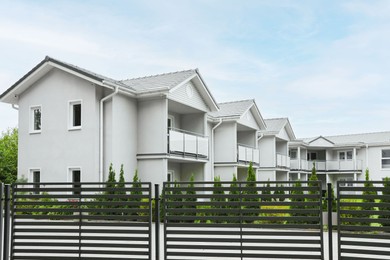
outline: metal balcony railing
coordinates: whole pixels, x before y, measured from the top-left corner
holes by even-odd
[[[313,162],[315,166],[317,171],[345,171],[362,170],[362,161],[360,160],[318,160],[312,161],[304,160],[300,160],[300,164],[299,166],[298,159],[291,159],[291,169],[310,170],[313,168]]]
[[[289,168],[290,168],[290,158],[289,156],[277,153],[276,156],[276,167]]]
[[[184,130],[176,129],[169,129],[168,140],[168,153],[173,154],[177,154],[190,157],[204,158],[208,158],[209,154],[209,138],[198,134],[189,132]]]

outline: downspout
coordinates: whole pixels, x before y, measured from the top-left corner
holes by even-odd
[[[12,108],[16,110],[19,110],[19,106],[18,108],[15,104],[12,104]]]
[[[119,91],[119,87],[117,86],[115,86],[115,91],[107,96],[101,99],[100,102],[100,109],[99,114],[100,118],[99,133],[100,133],[99,140],[99,182],[103,182],[103,169],[104,165],[103,161],[104,145],[104,124],[103,107],[103,103],[107,100],[111,98],[116,95]]]
[[[221,117],[220,119],[217,125],[216,125],[212,128],[211,135],[211,153],[212,157],[211,155],[212,161],[211,160],[212,167],[212,180],[210,181],[213,181],[215,176],[213,175],[215,175],[214,158],[214,130],[221,125],[223,121]]]

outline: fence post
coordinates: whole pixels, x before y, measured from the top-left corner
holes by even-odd
[[[333,260],[333,236],[332,232],[333,228],[332,217],[332,185],[333,184],[329,183],[327,185],[327,191],[328,197],[327,195],[328,209],[328,242],[329,256],[329,260]]]
[[[3,211],[3,183],[0,183],[0,238],[4,237],[3,236],[3,222],[4,218]],[[3,251],[3,242],[4,241],[0,242],[0,259],[2,259]]]
[[[3,252],[3,260],[7,260],[9,259],[10,245],[10,202],[11,198],[10,193],[10,185],[6,183],[4,190],[4,202],[5,200],[4,207],[4,233],[3,242],[4,240],[3,247],[4,245]]]
[[[156,260],[160,260],[160,205],[159,184],[155,184],[155,258]]]

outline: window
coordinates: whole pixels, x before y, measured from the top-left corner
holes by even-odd
[[[41,106],[35,106],[30,108],[30,133],[40,133],[41,131],[41,119],[42,115],[41,110]]]
[[[293,149],[289,151],[289,155],[291,159],[296,159],[297,157],[297,150],[295,149]]]
[[[353,152],[351,151],[340,151],[339,154],[339,160],[352,160],[353,158]]]
[[[32,180],[33,184],[34,182],[33,187],[34,189],[38,189],[40,188],[40,184],[39,183],[41,182],[40,177],[40,170],[31,170]],[[35,194],[39,194],[39,191],[38,190],[33,192]]]
[[[317,153],[315,152],[308,152],[307,155],[307,160],[311,161],[316,160],[317,160]]]
[[[70,101],[69,104],[69,124],[68,122],[69,128],[70,130],[74,130],[81,129],[82,123],[82,106],[81,101]]]
[[[71,168],[69,169],[70,179],[72,183],[72,188],[76,189],[81,187],[81,183],[80,185],[81,179],[81,169],[79,168]],[[80,194],[80,191],[75,190],[74,189],[73,194]]]
[[[382,150],[382,169],[390,169],[390,149],[384,149],[386,150]]]

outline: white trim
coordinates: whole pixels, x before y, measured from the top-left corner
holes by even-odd
[[[42,105],[33,105],[29,107],[29,133],[32,134],[38,134],[42,132],[42,116],[43,112]],[[40,128],[39,130],[35,130],[34,127],[34,118],[35,120],[34,114],[34,110],[36,109],[39,108],[41,112],[40,119],[41,123]]]
[[[82,167],[78,166],[70,166],[72,167],[67,167],[67,182],[73,182],[72,177],[73,177],[72,174],[74,170],[79,170],[80,172],[80,182],[82,182],[82,175],[83,177],[82,171]]]
[[[169,175],[171,175],[171,179],[170,182],[175,182],[175,171],[173,170],[169,170],[168,169],[167,174],[166,178],[167,176],[167,181],[169,181],[168,178]]]
[[[41,170],[41,168],[37,167],[31,167],[33,168],[29,168],[28,171],[28,182],[32,182],[31,183],[33,182],[33,176],[34,178],[33,173],[35,171],[39,171],[41,175],[42,171]],[[40,180],[41,178],[41,177],[40,175]]]
[[[68,101],[68,131],[79,130],[83,129],[82,128],[83,114],[83,101],[82,99],[78,99],[76,100],[72,100]],[[81,119],[80,126],[73,126],[73,109],[74,105],[78,105],[79,103],[81,106]]]

